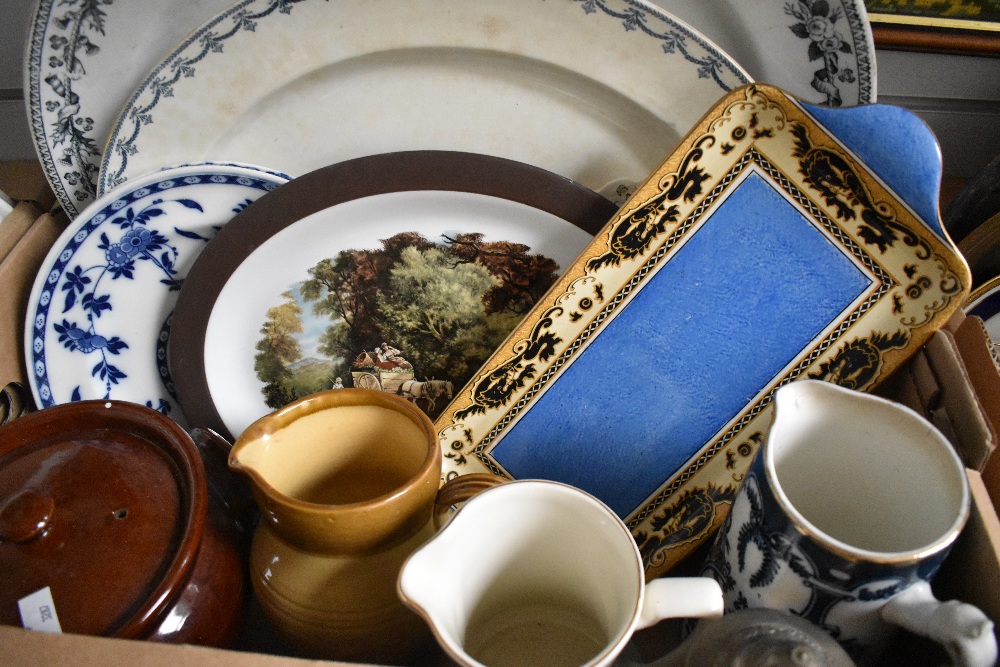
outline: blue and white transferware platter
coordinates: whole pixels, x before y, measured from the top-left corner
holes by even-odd
[[[144,404],[182,421],[173,398],[166,353],[172,311],[187,272],[204,247],[229,220],[255,200],[289,180],[273,172],[242,165],[204,164],[171,168],[140,177],[98,199],[79,215],[58,239],[42,265],[31,294],[26,315],[25,352],[31,387],[39,408],[84,399],[119,399]]]
[[[650,576],[659,576],[701,544],[723,521],[755,453],[769,430],[773,391],[788,381],[812,377],[860,390],[871,389],[923,344],[962,304],[970,285],[969,268],[943,230],[937,209],[942,164],[937,141],[924,123],[904,109],[879,105],[834,109],[802,104],[775,87],[758,84],[735,90],[715,106],[602,230],[436,420],[446,478],[471,473],[491,473],[510,478],[544,478],[579,486],[611,506],[633,531]]]
[[[750,80],[739,65],[694,29],[642,0],[509,0],[477,3],[465,0],[242,0],[195,31],[153,70],[129,100],[113,127],[101,166],[99,193],[166,162],[227,159],[277,167],[294,176],[365,155],[432,149],[484,154],[531,164],[570,179],[619,202],[656,167],[707,108],[728,91]]]
[[[157,0],[38,0],[29,30],[27,49],[24,61],[24,87],[27,94],[26,105],[34,145],[45,174],[64,211],[73,218],[95,199],[99,166],[106,139],[122,106],[152,67],[189,32],[231,4],[231,0],[186,0],[183,5]]]

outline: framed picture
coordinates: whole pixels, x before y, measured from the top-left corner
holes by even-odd
[[[1000,0],[865,0],[876,46],[884,48],[972,55],[1000,55]]]

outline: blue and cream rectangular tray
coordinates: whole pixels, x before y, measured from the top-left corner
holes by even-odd
[[[942,229],[937,206],[941,169],[937,140],[920,120],[903,109],[881,105],[833,110],[801,104],[775,88],[757,84],[735,90],[708,113],[668,159],[636,192],[437,420],[446,476],[489,472],[514,479],[545,478],[576,485],[603,500],[627,522],[639,545],[650,577],[662,574],[701,543],[724,519],[737,488],[769,426],[773,392],[781,383],[815,377],[860,390],[871,389],[915,350],[962,304],[970,282],[966,265]]]

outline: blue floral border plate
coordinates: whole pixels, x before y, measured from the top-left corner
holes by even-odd
[[[29,27],[23,67],[27,115],[36,152],[49,184],[66,214],[73,219],[96,198],[96,183],[105,140],[120,109],[148,71],[179,41],[197,26],[231,4],[231,0],[197,0],[180,6],[159,0],[35,0],[34,14]]]
[[[872,29],[863,0],[668,0],[651,0],[655,3],[695,27],[739,62],[755,80],[778,86],[805,102],[830,107],[852,106],[874,103],[876,99],[877,77],[875,50]]]
[[[25,324],[25,354],[31,388],[39,408],[84,399],[120,399],[148,405],[180,421],[167,368],[166,350],[173,307],[188,270],[207,243],[238,212],[288,180],[284,175],[247,165],[225,164],[194,164],[165,169],[134,180],[98,199],[80,214],[59,237],[43,263],[31,293]]]
[[[878,105],[833,110],[801,103],[773,86],[748,85],[725,96],[618,212],[437,419],[445,478],[471,473],[491,473],[506,477],[551,479],[583,488],[616,510],[633,532],[650,576],[659,576],[699,546],[725,519],[739,485],[770,425],[773,392],[784,383],[804,378],[821,379],[859,390],[871,389],[923,344],[962,304],[971,283],[968,266],[944,232],[937,208],[942,165],[937,141],[924,123],[902,108]]]

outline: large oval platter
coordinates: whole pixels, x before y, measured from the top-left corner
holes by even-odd
[[[249,204],[289,180],[283,175],[243,165],[199,164],[172,168],[140,177],[96,200],[67,227],[44,260],[30,295],[25,327],[26,363],[32,391],[39,408],[84,399],[119,399],[145,404],[180,420],[166,363],[171,316],[181,285],[198,254],[224,225]]]
[[[189,423],[236,437],[254,420],[302,396],[341,385],[377,389],[405,396],[433,416],[445,407],[455,388],[465,382],[616,210],[615,204],[578,184],[535,167],[495,157],[444,151],[415,151],[364,157],[328,166],[292,180],[235,217],[206,248],[192,268],[177,303],[168,356],[181,407]]]
[[[334,163],[365,155],[430,148],[486,154],[526,162],[573,180],[611,198],[621,198],[650,172],[718,98],[750,78],[732,59],[690,27],[651,4],[634,0],[506,0],[502,2],[469,2],[465,0],[338,0],[244,0],[202,26],[151,72],[126,105],[113,128],[101,164],[99,192],[165,163],[207,159],[233,160],[271,165],[295,176]]]

